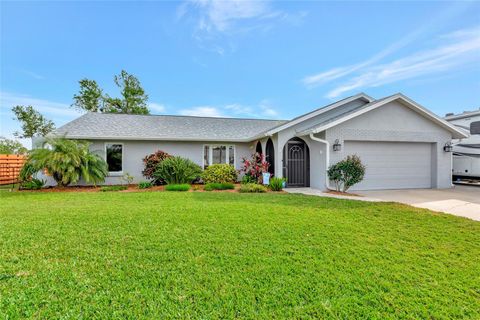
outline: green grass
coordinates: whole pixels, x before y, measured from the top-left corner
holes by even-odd
[[[165,190],[168,191],[186,191],[190,190],[191,186],[188,184],[169,184],[165,186]]]
[[[7,192],[0,194],[0,319],[20,318],[63,319],[121,318],[140,319],[197,318],[204,319],[227,318],[267,319],[278,318],[385,319],[393,318],[426,319],[480,319],[480,223],[396,204],[361,202],[283,194],[135,192],[127,193],[57,193]]]

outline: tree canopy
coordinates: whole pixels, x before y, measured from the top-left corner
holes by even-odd
[[[79,81],[80,87],[79,93],[74,95],[72,107],[89,112],[113,113],[136,114],[150,114],[149,110],[147,106],[148,96],[145,92],[138,78],[130,74],[123,69],[120,74],[114,76],[114,82],[120,89],[121,98],[116,97],[112,97],[104,93],[95,80],[83,79]]]
[[[0,154],[23,154],[27,153],[28,150],[18,141],[9,139],[2,137],[0,137]]]
[[[49,133],[56,129],[53,121],[47,119],[41,114],[37,111],[31,106],[26,106],[18,105],[14,107],[13,106],[12,111],[15,115],[14,120],[18,120],[21,124],[22,132],[17,131],[13,134],[19,138],[31,138],[37,136],[45,136]]]

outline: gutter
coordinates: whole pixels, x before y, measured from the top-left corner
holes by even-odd
[[[325,161],[326,166],[325,175],[326,173],[325,186],[327,190],[336,191],[334,188],[330,187],[329,182],[327,171],[328,171],[330,160],[330,143],[326,140],[318,138],[313,135],[313,133],[310,133],[309,136],[312,140],[322,143],[326,145],[326,163]]]

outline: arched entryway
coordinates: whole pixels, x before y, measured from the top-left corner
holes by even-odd
[[[269,162],[270,165],[268,170],[272,176],[273,175],[275,174],[275,155],[273,143],[271,139],[269,138],[266,144],[266,149],[265,153],[266,161]]]
[[[259,154],[263,154],[262,150],[262,146],[260,141],[258,141],[256,145],[256,150],[255,152]]]
[[[296,137],[289,140],[285,145],[283,149],[283,174],[287,181],[287,185],[291,187],[308,187],[310,184],[310,168],[309,149],[306,143],[301,139]]]

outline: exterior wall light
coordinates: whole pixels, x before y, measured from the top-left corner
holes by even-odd
[[[333,145],[333,151],[341,151],[341,145],[338,139],[336,139]]]
[[[453,151],[453,147],[451,143],[452,142],[448,142],[444,145],[443,150],[446,152],[451,152]]]

